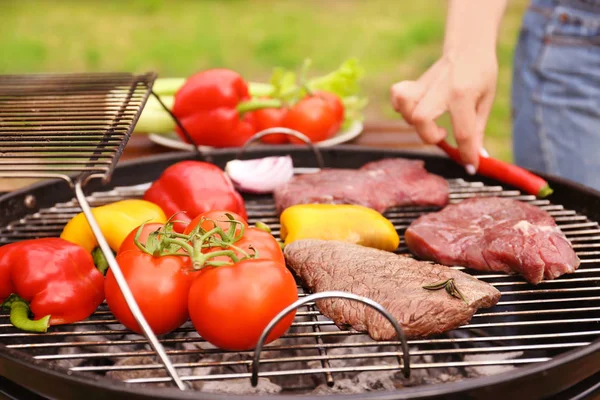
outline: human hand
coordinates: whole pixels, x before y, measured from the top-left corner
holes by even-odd
[[[485,129],[495,94],[498,68],[495,50],[498,31],[507,0],[448,0],[448,8],[443,56],[416,81],[404,81],[394,84],[391,88],[391,99],[393,107],[400,113],[409,124],[414,125],[421,138],[427,143],[437,144],[447,136],[447,132],[436,124],[436,119],[446,112],[450,114],[453,131],[463,164],[469,173],[474,174],[478,167]]]
[[[448,136],[446,130],[438,126],[435,120],[446,112],[450,114],[453,132],[463,162],[469,174],[474,174],[478,167],[485,129],[495,94],[498,69],[495,52],[473,54],[466,51],[454,56],[444,55],[416,81],[401,81],[391,86],[391,101],[394,108],[409,124],[413,125],[424,142],[435,145]]]

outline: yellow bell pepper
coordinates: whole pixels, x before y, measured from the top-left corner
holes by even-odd
[[[117,252],[127,235],[134,229],[138,227],[145,222],[150,222],[165,223],[167,219],[161,208],[153,203],[143,200],[131,199],[117,202],[98,207],[92,209],[92,212],[102,231],[109,245],[113,251]],[[99,245],[83,213],[79,213],[66,224],[60,237],[63,239],[79,245],[91,252]]]
[[[393,251],[398,247],[400,239],[392,223],[381,214],[373,209],[357,205],[317,204],[300,204],[285,209],[280,217],[281,226],[280,235],[286,245],[296,240],[305,239],[338,240],[389,251]]]

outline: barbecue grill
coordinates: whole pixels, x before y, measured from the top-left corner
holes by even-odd
[[[479,311],[468,325],[436,337],[408,341],[409,354],[401,350],[401,341],[375,342],[365,335],[351,330],[340,330],[321,314],[312,299],[299,307],[293,327],[281,338],[261,349],[259,367],[253,362],[254,352],[225,352],[211,346],[197,335],[189,322],[171,334],[158,338],[133,334],[118,323],[104,304],[87,320],[53,328],[44,334],[24,333],[10,326],[7,314],[0,314],[0,374],[6,378],[2,390],[15,398],[38,396],[49,398],[179,399],[230,398],[233,391],[243,397],[255,393],[275,398],[291,398],[298,394],[381,399],[429,398],[538,398],[551,396],[580,398],[600,388],[600,226],[600,193],[561,179],[545,176],[556,192],[548,199],[542,200],[479,177],[467,177],[462,169],[444,157],[387,150],[343,146],[319,150],[324,164],[329,167],[355,168],[384,157],[424,158],[428,170],[449,180],[451,203],[473,196],[501,196],[527,201],[549,212],[572,243],[582,262],[575,273],[533,287],[520,277],[486,272],[466,271],[498,288],[503,295],[496,307]],[[112,171],[151,89],[153,77],[124,75],[85,76],[63,77],[63,82],[38,85],[58,77],[0,77],[0,171],[0,175],[22,174],[62,179],[42,182],[0,198],[0,245],[31,238],[58,236],[66,222],[89,204],[93,207],[128,198],[139,198],[165,168],[181,160],[202,158],[223,167],[227,161],[240,155],[235,150],[216,150],[209,153],[176,153],[125,163]],[[290,154],[300,174],[320,166],[311,150],[297,146],[248,147],[243,157],[255,158],[278,154]],[[267,222],[278,236],[279,222],[270,196],[249,195],[245,197],[250,222]],[[402,207],[385,212],[401,235],[413,219],[436,208]],[[18,123],[33,107],[41,114],[38,122]],[[411,378],[403,377],[401,356],[410,356]],[[260,379],[256,388],[250,384],[256,370]],[[34,107],[28,102],[33,95],[42,105]],[[300,299],[310,294],[298,285]],[[403,241],[396,252],[408,253]],[[66,85],[71,89],[65,92],[57,89]],[[45,160],[43,164],[35,164],[34,159]]]

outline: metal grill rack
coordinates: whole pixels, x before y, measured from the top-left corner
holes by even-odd
[[[13,178],[55,178],[64,180],[70,185],[98,243],[135,318],[176,384],[181,389],[185,388],[157,339],[141,313],[111,250],[94,217],[82,189],[90,179],[99,178],[105,183],[109,181],[118,160],[133,130],[151,92],[156,74],[135,75],[124,73],[90,74],[58,74],[0,75],[0,177]]]
[[[156,74],[135,75],[120,73],[101,74],[62,74],[0,75],[0,177],[15,177],[59,178],[71,181],[98,177],[107,181],[119,158],[138,119],[150,93]]]
[[[469,324],[449,333],[434,338],[409,341],[412,370],[501,366],[516,366],[544,362],[565,351],[590,344],[600,336],[600,230],[598,223],[564,207],[512,190],[457,179],[450,181],[451,203],[473,196],[502,196],[529,202],[549,212],[572,243],[581,261],[581,267],[573,274],[532,286],[519,277],[487,272],[468,271],[480,279],[493,285],[503,293],[497,306],[477,313]],[[0,315],[0,340],[10,348],[20,350],[43,362],[71,362],[70,371],[106,375],[133,384],[166,384],[172,379],[163,372],[161,363],[151,358],[154,354],[143,336],[130,334],[115,319],[104,304],[91,318],[41,335],[20,332],[11,327],[7,315]],[[293,325],[283,338],[265,347],[262,354],[260,376],[275,379],[287,376],[309,376],[331,385],[341,376],[367,371],[392,371],[402,369],[398,362],[399,342],[374,342],[367,336],[358,332],[337,329],[330,320],[320,314],[313,302],[299,309]],[[182,380],[191,383],[251,378],[252,352],[227,353],[209,346],[194,330],[189,322],[175,332],[160,339]],[[0,229],[0,244],[43,236],[56,236],[68,220],[81,209],[74,200],[38,212]],[[263,221],[271,226],[275,235],[279,234],[279,224],[272,198],[247,201],[249,222]],[[126,198],[140,198],[148,184],[129,187],[118,187],[111,191],[95,193],[88,198],[90,205],[97,206]],[[413,219],[435,208],[406,207],[389,210],[386,214],[401,235]],[[93,363],[108,358],[124,362]],[[408,253],[402,242],[397,252]],[[299,285],[300,296],[307,295]],[[509,352],[518,355],[507,358]]]

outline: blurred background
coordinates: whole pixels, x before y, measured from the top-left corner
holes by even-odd
[[[157,71],[160,77],[185,77],[205,68],[222,67],[234,69],[250,81],[266,81],[275,66],[295,68],[306,58],[312,59],[312,73],[330,72],[348,58],[357,57],[364,68],[363,91],[370,100],[365,112],[365,120],[399,120],[390,105],[388,95],[390,85],[396,81],[416,78],[439,57],[443,40],[446,0],[430,0],[419,2],[392,0],[237,0],[191,1],[143,0],[127,1],[111,0],[61,1],[27,0],[0,0],[0,73],[128,71],[135,72]],[[511,0],[502,25],[498,51],[500,70],[497,96],[487,129],[485,146],[492,155],[511,162],[510,87],[513,54],[523,13],[528,2],[524,0]],[[442,124],[449,127],[448,118],[442,118]]]

